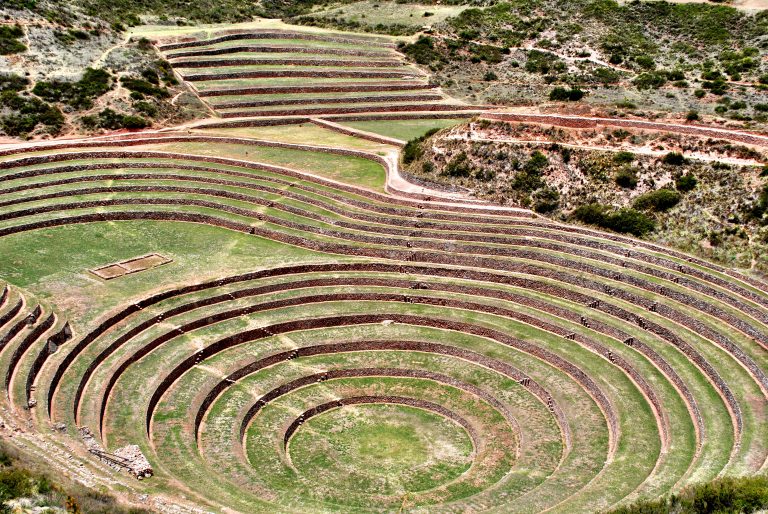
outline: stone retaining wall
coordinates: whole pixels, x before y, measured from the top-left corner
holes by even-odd
[[[479,437],[475,428],[466,420],[452,411],[435,403],[410,397],[390,396],[377,396],[367,395],[361,396],[348,397],[319,405],[304,412],[285,429],[283,435],[283,448],[287,448],[288,443],[294,432],[307,420],[326,411],[347,405],[372,404],[396,404],[409,406],[434,412],[455,422],[463,427],[469,434],[476,452],[481,447],[482,441]]]
[[[212,89],[197,92],[200,97],[257,95],[262,94],[292,94],[348,92],[401,91],[435,89],[436,85],[421,83],[374,84],[367,83],[342,83],[333,85],[280,86],[264,86],[242,87],[222,89]]]
[[[206,162],[276,173],[329,187],[389,204],[422,208],[425,206],[414,201],[390,196],[286,168],[260,163],[227,158],[157,151],[85,151],[23,158],[0,162],[0,170],[23,166],[52,163],[78,159],[165,159],[173,161],[183,161]],[[207,136],[179,136],[148,139],[134,139],[106,141],[99,144],[108,147],[119,147],[170,142],[202,142],[239,144],[300,150],[363,158],[380,163],[389,174],[391,164],[387,159],[376,154],[357,150],[235,138]],[[441,204],[430,206],[435,210],[476,214],[483,210],[494,217],[535,217],[532,212],[489,209],[483,209],[481,204],[477,208]],[[48,145],[44,149],[76,148],[92,146],[91,144],[77,142]],[[40,151],[41,147],[29,147],[16,151],[0,151],[0,156],[12,154]],[[0,174],[0,182],[32,175],[28,171],[26,175],[16,174]],[[423,200],[429,201],[429,196]]]
[[[272,110],[223,112],[219,114],[223,119],[259,116],[308,116],[363,113],[398,112],[436,112],[445,111],[449,112],[462,111],[477,111],[477,107],[465,105],[449,104],[428,104],[359,106],[341,107],[307,108],[305,109],[286,109]]]
[[[159,50],[163,52],[183,48],[207,46],[227,41],[241,40],[276,39],[294,39],[312,41],[323,41],[340,43],[359,44],[370,46],[395,49],[396,45],[385,41],[359,37],[347,36],[333,36],[316,34],[305,32],[277,31],[249,31],[251,32],[235,33],[229,34],[204,40],[198,40],[194,39],[173,43],[156,45]]]
[[[7,323],[11,321],[20,311],[25,301],[21,298],[19,298],[16,303],[16,304],[0,317],[0,329],[3,329]],[[0,345],[1,350],[4,345]]]
[[[180,363],[164,377],[151,396],[147,412],[147,427],[157,404],[168,388],[197,363],[207,359],[227,349],[249,342],[274,335],[298,331],[344,326],[381,323],[385,321],[461,332],[487,338],[516,349],[540,359],[568,374],[592,397],[602,411],[608,423],[609,437],[609,458],[616,450],[618,427],[618,419],[611,403],[596,383],[586,374],[573,364],[545,349],[495,330],[467,323],[450,320],[402,314],[386,313],[337,316],[290,321],[237,333],[212,343]],[[109,385],[104,389],[99,419],[102,426],[107,402],[115,381],[129,365],[157,347],[159,338],[150,342],[128,358],[111,376]],[[264,303],[272,308],[278,308],[291,302],[291,300]],[[317,295],[318,297],[333,298],[345,295]],[[301,298],[293,300],[305,300]]]
[[[58,348],[72,338],[72,332],[69,324],[65,322],[59,330],[49,337],[46,343],[40,349],[32,364],[26,378],[25,392],[27,404],[32,400],[32,388],[39,372],[52,354],[56,352]]]
[[[260,45],[245,45],[238,46],[181,52],[173,52],[165,54],[168,60],[191,57],[221,55],[237,53],[295,53],[358,56],[377,57],[388,58],[393,56],[393,52],[387,52],[367,51],[354,49],[311,47]]]
[[[459,357],[463,359],[503,373],[507,377],[519,382],[526,380],[527,386],[545,406],[551,395],[528,376],[508,364],[471,351],[447,345],[418,341],[393,341],[373,340],[308,346],[282,352],[263,358],[235,371],[214,386],[196,408],[194,431],[197,440],[202,421],[207,411],[216,399],[235,382],[264,368],[299,357],[367,351],[410,351]],[[241,440],[248,423],[261,407],[259,406],[274,398],[269,393],[261,398],[265,402],[258,402],[250,408],[241,424]],[[563,417],[557,420],[569,449],[571,444],[569,429],[561,409],[555,409]],[[508,419],[514,420],[513,416],[494,397],[490,397],[487,401],[506,414]],[[316,382],[318,378],[332,378],[324,373],[315,374],[307,383]]]
[[[10,358],[5,377],[5,389],[10,398],[10,384],[16,372],[16,369],[22,357],[32,345],[42,337],[56,322],[56,317],[54,313],[49,313],[44,320],[35,326],[15,349]]]
[[[39,317],[41,313],[38,307],[22,318],[17,320],[13,326],[0,338],[0,351],[4,350],[7,345],[26,327],[35,323]],[[20,298],[19,302],[22,306],[26,303]],[[27,313],[22,313],[23,315]]]
[[[213,108],[220,109],[237,108],[260,107],[283,105],[306,105],[317,104],[362,103],[419,101],[437,101],[442,100],[441,95],[431,94],[415,95],[393,95],[346,97],[310,98],[294,98],[290,99],[242,101],[237,102],[212,104]]]
[[[192,82],[252,78],[350,78],[354,79],[367,78],[396,79],[396,78],[419,77],[418,73],[411,71],[374,71],[352,70],[330,70],[326,71],[314,70],[287,70],[253,71],[227,72],[204,74],[191,74],[183,76],[184,80]]]
[[[404,61],[396,60],[354,60],[324,59],[320,58],[316,59],[287,58],[281,59],[270,59],[251,57],[244,57],[242,58],[197,60],[185,61],[176,61],[172,63],[173,67],[179,69],[206,68],[215,68],[219,67],[259,65],[276,66],[333,66],[343,68],[351,67],[392,68],[402,67],[406,64]]]
[[[408,258],[400,252],[353,247],[347,247],[330,243],[318,243],[313,241],[308,243],[305,247],[327,252],[354,255],[401,259]],[[727,386],[712,368],[705,366],[703,361],[696,362],[711,379],[722,393],[734,416],[738,440],[741,430],[741,416],[739,407]],[[140,219],[136,214],[146,215],[151,214],[153,219],[175,219],[178,213],[105,213],[102,217],[108,219]],[[303,238],[274,233],[269,230],[253,227],[251,233],[301,246],[302,242],[307,243]],[[461,261],[467,266],[466,260],[457,258],[436,258],[432,256],[417,255],[413,253],[410,257],[423,262],[442,262],[448,264],[462,264],[453,260]],[[521,271],[517,268],[526,268],[537,271],[541,275],[546,275],[548,272],[535,267],[521,266],[515,263],[504,263],[503,269],[510,271]],[[589,287],[593,289],[602,290],[603,285],[585,280],[571,280],[564,281],[577,285]],[[658,333],[669,338],[670,334],[657,325],[645,322],[644,326],[647,330]],[[687,343],[682,342],[677,337],[672,337],[672,342],[682,348],[687,347]],[[571,278],[561,273],[549,272],[552,278],[556,279]],[[482,262],[469,265],[481,267],[489,267],[480,259],[470,259]],[[626,317],[634,321],[640,319],[632,314]],[[685,321],[689,317],[679,314],[681,321]],[[611,310],[605,308],[601,303],[601,310]]]
[[[256,211],[234,207],[206,200],[157,198],[130,198],[48,205],[1,214],[0,220],[4,220],[64,210],[125,205],[186,205],[210,208],[264,221],[296,230],[364,243],[455,252],[472,255],[513,257],[547,263],[615,280],[625,281],[635,286],[673,299],[685,305],[693,306],[699,310],[722,320],[765,345],[768,339],[764,334],[742,320],[696,297],[638,278],[614,272],[603,268],[545,253],[528,250],[531,245],[522,244],[520,248],[476,246],[455,247],[451,240],[462,240],[456,236],[446,243],[431,240],[423,241],[414,241],[317,228],[260,213]],[[172,192],[203,193],[268,206],[272,203],[257,197],[230,192],[168,186],[128,186],[102,189],[95,192],[123,192],[127,191],[144,192]],[[696,331],[728,350],[758,378],[764,389],[768,391],[768,378],[756,363],[727,338],[699,323]],[[615,264],[622,261],[599,254],[546,242],[538,242],[542,248],[563,253],[571,253],[585,258],[596,259]],[[695,284],[696,288],[734,304],[738,307],[744,305],[739,301],[700,284]],[[613,293],[641,305],[648,301],[618,289]],[[485,236],[471,236],[472,240],[498,244],[506,240]],[[300,216],[317,217],[300,209],[282,209]],[[367,231],[369,227],[353,224],[347,224],[352,229]],[[692,318],[682,323],[690,328],[696,321]],[[394,236],[398,231],[381,229],[380,231]],[[649,273],[659,275],[659,271],[649,268]],[[329,223],[333,221],[319,217],[318,220]],[[663,274],[668,278],[674,276],[670,274]],[[87,194],[88,190],[79,192]]]
[[[107,320],[82,340],[67,357],[57,372],[49,390],[49,401],[61,375],[77,354],[113,325],[141,309],[168,298],[230,283],[280,274],[288,274],[312,272],[364,271],[375,272],[394,272],[413,274],[428,274],[438,276],[449,276],[470,280],[481,280],[506,283],[510,283],[509,278],[485,272],[392,265],[382,264],[359,264],[300,266],[254,273],[167,292],[147,299],[136,305],[132,305]],[[471,288],[441,284],[430,284],[431,288],[458,293],[500,298],[525,304],[560,317],[583,323],[585,319],[574,312],[523,296],[480,288]],[[649,358],[670,377],[690,403],[694,419],[700,424],[700,416],[690,393],[680,379],[664,360],[643,343],[635,339],[632,346]],[[532,289],[582,304],[591,297],[552,285],[527,279],[515,279],[512,285]],[[244,297],[243,292],[236,292],[176,308],[170,316],[219,302]],[[112,347],[105,351],[104,358],[127,340],[163,319],[161,315],[141,324],[114,342]],[[628,334],[593,320],[588,320],[589,327],[623,341],[630,339]],[[606,304],[601,307],[620,319],[631,320],[634,315]],[[245,290],[248,294],[260,294],[275,290],[275,286],[268,286],[255,291],[251,289]],[[406,287],[411,282],[383,281],[391,287]],[[376,284],[378,279],[359,279],[354,283]],[[308,282],[313,286],[329,285],[321,279]],[[82,383],[86,382],[91,372],[87,372]],[[309,284],[305,281],[296,287],[304,287]],[[699,355],[689,348],[689,355]],[[97,367],[98,362],[91,366],[91,371]],[[698,362],[706,362],[699,356]]]

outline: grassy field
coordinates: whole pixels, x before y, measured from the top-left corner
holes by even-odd
[[[358,1],[338,7],[314,12],[312,16],[320,18],[334,18],[362,23],[366,25],[375,25],[380,23],[386,25],[395,24],[418,27],[431,25],[442,22],[449,17],[454,17],[469,7],[464,5],[429,5],[414,3],[404,3],[392,1]]]
[[[237,235],[220,228],[201,225],[141,221],[57,227],[40,232],[24,233],[0,239],[0,254],[5,256],[0,278],[30,291],[54,304],[65,314],[86,324],[104,311],[125,299],[156,289],[168,287],[177,282],[203,279],[291,261],[302,262],[314,260],[313,253],[245,235]],[[146,254],[154,251],[172,259],[172,263],[147,271],[105,282],[97,279],[89,270],[103,265]],[[47,242],[46,247],[40,244],[41,240]]]
[[[354,184],[360,187],[382,191],[386,180],[384,168],[378,163],[359,157],[337,155],[310,151],[231,144],[222,144],[212,145],[205,143],[166,143],[135,148],[141,149],[201,155],[219,156],[248,161],[260,162],[289,168],[310,173],[342,182]]]
[[[254,127],[211,129],[196,129],[191,132],[195,134],[210,135],[228,137],[241,137],[298,144],[304,144],[309,141],[316,145],[362,150],[375,153],[391,151],[394,147],[362,139],[349,136],[309,123],[301,123],[303,124]]]
[[[422,136],[430,130],[437,128],[445,128],[455,125],[464,121],[463,117],[462,119],[440,119],[406,120],[366,121],[344,122],[343,124],[353,128],[375,133],[407,141]]]

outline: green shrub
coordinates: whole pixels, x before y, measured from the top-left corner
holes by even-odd
[[[76,82],[55,81],[38,81],[32,91],[37,96],[51,102],[62,102],[78,109],[87,109],[93,105],[93,100],[108,92],[112,87],[112,79],[110,73],[103,69],[97,69],[87,68],[80,80]]]
[[[677,178],[675,184],[677,190],[681,192],[688,192],[694,189],[698,182],[697,178],[689,172]]]
[[[146,69],[141,72],[142,76],[145,80],[154,85],[160,85],[160,78],[156,70],[152,69]]]
[[[756,200],[749,206],[745,210],[746,219],[757,220],[761,225],[765,225],[766,220],[763,218],[767,210],[768,212],[768,186],[764,186]]]
[[[12,26],[6,25],[0,25],[0,55],[7,55],[19,53],[26,51],[26,46],[18,39],[24,37],[24,31],[20,26],[16,25]]]
[[[467,177],[472,174],[473,168],[465,152],[462,151],[451,159],[446,165],[443,173],[452,177]]]
[[[139,129],[149,127],[149,122],[140,116],[126,115],[117,112],[107,107],[97,115],[85,116],[81,118],[81,122],[85,127],[90,129],[101,128],[109,130],[130,129]]]
[[[404,164],[409,164],[422,156],[423,152],[421,145],[422,142],[440,130],[437,128],[432,128],[423,135],[408,141],[403,149],[402,158]]]
[[[620,164],[628,164],[634,162],[635,156],[632,152],[626,151],[620,151],[613,155],[613,162]]]
[[[19,498],[31,495],[34,491],[33,487],[34,483],[28,472],[15,468],[11,468],[0,471],[0,503],[5,502],[12,499]]]
[[[702,84],[703,88],[708,90],[716,95],[723,95],[728,89],[728,84],[723,80],[718,80],[714,81],[707,81]]]
[[[707,81],[724,80],[724,77],[722,73],[716,70],[709,70],[702,73],[701,78]]]
[[[616,71],[606,67],[600,67],[602,68],[597,68],[592,72],[591,77],[593,81],[598,83],[605,84],[614,84],[618,83],[621,79],[620,73]]]
[[[131,91],[158,98],[166,98],[170,96],[169,91],[165,88],[153,85],[152,83],[144,79],[130,78],[122,78],[120,79],[122,86]]]
[[[122,126],[127,129],[140,129],[148,127],[150,125],[148,121],[143,118],[139,116],[129,115],[124,115],[122,118]]]
[[[676,70],[671,70],[667,72],[667,79],[671,81],[677,82],[678,81],[684,81],[686,77],[683,71],[678,69],[674,69]]]
[[[556,189],[549,187],[544,187],[534,192],[532,196],[533,204],[533,210],[538,213],[547,213],[556,210],[559,206],[560,194]]]
[[[570,89],[566,89],[562,87],[556,87],[550,92],[549,99],[552,101],[577,101],[582,99],[584,95],[583,91],[577,87]]]
[[[609,210],[608,207],[595,203],[589,203],[591,204],[586,204],[579,207],[572,213],[572,217],[584,223],[596,225],[600,225],[605,218]]]
[[[695,121],[700,119],[699,113],[694,110],[690,110],[686,115],[686,120],[689,121]]]
[[[440,52],[436,50],[434,42],[432,38],[428,36],[420,36],[415,43],[409,44],[403,44],[399,45],[399,50],[418,64],[427,65],[433,62],[442,60],[442,56]]]
[[[29,84],[29,80],[24,77],[18,75],[12,74],[0,74],[0,92],[8,91],[12,91],[16,92],[24,90]]]
[[[491,64],[499,64],[503,59],[503,53],[501,48],[490,45],[481,45],[473,44],[469,47],[471,54],[470,58],[474,62],[485,62]]]
[[[158,108],[154,104],[147,102],[143,101],[139,101],[134,104],[134,108],[138,111],[151,117],[156,117],[159,112]]]
[[[15,137],[25,137],[36,129],[39,125],[43,125],[48,133],[55,135],[61,131],[65,121],[64,117],[59,109],[36,98],[24,98],[11,91],[7,91],[2,94],[3,104],[13,112],[0,118],[0,126],[7,135]]]
[[[659,500],[643,501],[613,510],[610,514],[711,514],[719,513],[727,514],[749,514],[768,508],[768,477],[762,476],[755,477],[723,478],[707,483],[690,486],[678,494]],[[718,233],[715,238],[720,238]]]
[[[612,213],[606,217],[602,226],[620,233],[628,233],[638,236],[642,236],[654,230],[655,224],[653,220],[643,213],[630,208],[625,208]]]
[[[633,84],[639,89],[657,89],[664,85],[667,81],[666,75],[661,73],[652,72],[648,73],[642,73],[633,80]]]
[[[595,203],[580,205],[571,215],[571,217],[584,223],[594,225],[616,231],[622,233],[629,233],[638,236],[642,236],[656,228],[653,220],[643,213],[630,208],[626,208],[615,211],[611,211],[608,207]]]
[[[636,57],[635,57],[634,61],[641,67],[648,70],[652,70],[655,68],[655,64],[654,60],[650,57],[646,55],[641,55]]]
[[[512,189],[522,192],[531,192],[545,186],[545,184],[541,177],[541,173],[548,164],[548,160],[545,155],[538,151],[534,151],[531,155],[530,159],[524,164],[521,170],[516,173],[511,185]]]
[[[647,192],[636,198],[633,203],[633,208],[641,210],[648,210],[660,212],[670,209],[679,203],[681,197],[679,193],[670,189],[662,189]]]
[[[404,164],[409,164],[414,161],[421,157],[423,151],[420,146],[421,140],[417,138],[408,142],[405,146],[402,153],[402,159]]]
[[[492,71],[488,71],[484,76],[484,80],[487,81],[493,81],[498,80],[498,78],[497,74]]]
[[[662,159],[663,164],[678,166],[685,164],[686,160],[682,154],[678,152],[668,152]]]
[[[617,172],[614,178],[616,184],[624,188],[633,189],[637,186],[638,178],[635,172],[632,168],[627,167],[623,168]]]
[[[565,63],[555,55],[549,52],[544,52],[537,50],[532,50],[528,52],[525,70],[531,73],[537,73],[545,75],[554,72],[560,72],[565,71],[566,67]]]

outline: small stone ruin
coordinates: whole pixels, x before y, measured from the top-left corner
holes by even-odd
[[[87,427],[81,427],[79,431],[85,445],[89,452],[97,456],[100,461],[117,470],[126,470],[138,479],[148,478],[153,475],[153,470],[149,462],[137,445],[128,445],[118,449],[113,453],[106,452]]]

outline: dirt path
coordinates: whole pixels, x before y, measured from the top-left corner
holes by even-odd
[[[480,116],[484,119],[523,123],[534,123],[567,127],[577,129],[593,129],[599,126],[619,127],[668,133],[692,135],[702,137],[710,137],[735,141],[742,144],[763,147],[768,147],[768,136],[763,134],[697,124],[683,124],[672,122],[659,122],[631,119],[593,117],[587,116],[552,114],[539,114],[533,113],[529,110],[524,112],[519,111],[504,111],[486,112]]]
[[[667,154],[670,150],[655,150],[645,147],[641,147],[629,145],[616,146],[598,145],[588,145],[573,143],[568,143],[558,142],[557,144],[562,147],[577,149],[611,152],[629,151],[636,154],[660,157]],[[553,142],[545,140],[505,138],[494,138],[480,137],[475,134],[473,134],[468,137],[454,136],[447,137],[448,140],[463,140],[492,143],[527,144],[550,146]],[[734,165],[745,166],[763,166],[761,162],[749,159],[742,159],[727,157],[719,157],[695,152],[693,153],[687,153],[686,156],[696,160],[708,162],[720,162]]]
[[[125,46],[128,41],[130,36],[126,35],[120,42],[104,50],[100,56],[92,63],[91,68],[101,68],[109,55],[113,51],[117,49]]]

